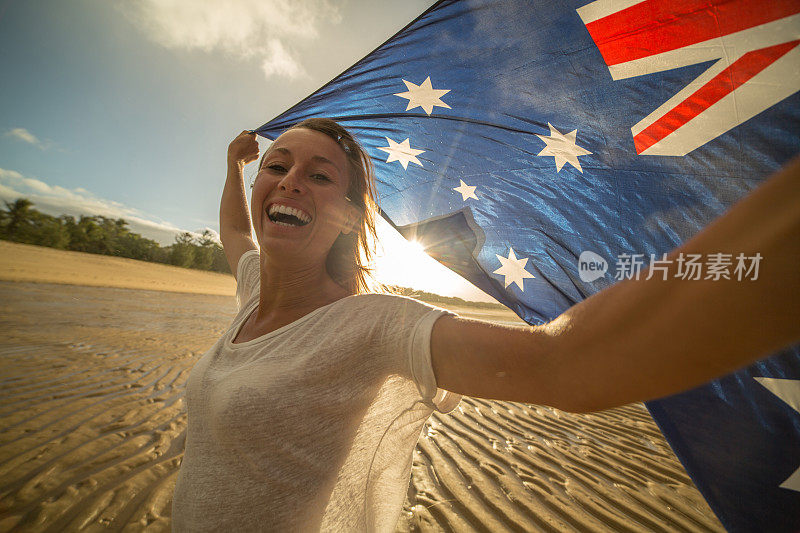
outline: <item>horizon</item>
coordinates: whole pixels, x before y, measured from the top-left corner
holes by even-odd
[[[462,302],[466,304],[482,304],[504,309],[509,309],[502,304],[496,301],[473,300],[456,296],[444,295],[434,291],[428,291],[418,288],[393,284],[383,283],[390,289],[403,295],[431,302],[458,304]],[[60,251],[103,256],[173,267],[226,275],[233,275],[228,271],[224,272],[193,266],[181,266],[171,263],[164,263],[157,260],[140,259],[128,256],[95,252],[89,252],[78,249],[64,248],[14,240],[3,236],[0,241],[29,246],[35,246]],[[5,201],[5,209],[0,206],[0,212],[9,212],[11,205],[8,201]],[[168,244],[156,243],[162,248],[168,248],[177,243],[174,241]],[[29,209],[42,213],[32,202]],[[57,216],[49,213],[44,213],[57,218],[72,216],[63,214]],[[125,222],[130,230],[130,226],[123,217],[112,220]],[[192,233],[192,237],[199,240],[204,235]],[[222,246],[217,234],[215,235],[217,245]],[[143,236],[135,231],[130,231],[134,235]],[[91,215],[81,215],[81,217],[94,217]],[[28,200],[23,197],[17,200]],[[102,217],[104,215],[94,215]]]
[[[478,289],[474,288],[479,294],[478,299],[470,298],[470,294],[460,295],[439,293],[437,288],[428,289],[404,285],[396,282],[403,276],[384,276],[384,279],[375,279],[383,284],[400,291],[411,291],[415,293],[422,293],[423,297],[418,299],[424,299],[425,295],[446,299],[453,299],[462,301],[466,303],[489,304],[507,309],[507,307],[487,295]],[[221,272],[193,267],[181,267],[172,264],[120,256],[88,252],[59,248],[52,248],[58,250],[81,253],[89,253],[93,255],[104,255],[137,261],[202,271],[229,274],[229,272]],[[83,217],[104,217],[104,215],[82,213],[77,215],[73,215],[66,213],[53,213],[38,209],[36,203],[31,202],[30,209],[58,218],[68,216],[79,219]],[[418,245],[413,242],[408,242],[398,233],[389,227],[396,235],[389,237],[401,240],[401,244],[395,243],[395,246],[409,246],[414,252]],[[105,217],[114,220],[123,220],[130,232],[145,238],[150,238],[136,231],[136,225],[132,225],[125,217]],[[161,248],[167,248],[175,244],[176,240],[174,237],[171,242],[160,242],[152,238]],[[396,259],[386,253],[376,258],[376,261],[384,261],[391,262]],[[195,240],[203,237],[201,233],[185,231],[174,236],[189,233]],[[3,199],[5,207],[0,207],[0,211],[8,211],[11,205],[9,200]],[[214,239],[220,246],[222,245],[218,233],[212,231]],[[14,242],[20,244],[32,244],[11,240],[5,242]],[[425,254],[424,258],[434,262],[436,261]],[[379,218],[381,224],[388,225],[383,219]],[[456,285],[461,281],[470,284],[466,280],[458,279]],[[20,197],[15,200],[26,199],[31,200],[25,197]],[[52,247],[34,244],[33,246]],[[447,270],[444,266],[438,265],[442,269]],[[411,294],[404,294],[408,296],[418,297]],[[436,269],[430,269],[437,275]],[[483,294],[487,298],[480,298]]]

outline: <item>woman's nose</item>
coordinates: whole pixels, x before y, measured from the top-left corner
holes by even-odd
[[[292,169],[286,173],[280,182],[278,186],[280,190],[287,191],[291,191],[299,194],[303,192],[302,186],[299,178],[298,173]]]

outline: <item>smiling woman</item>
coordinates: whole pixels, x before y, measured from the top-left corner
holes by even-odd
[[[257,159],[258,149],[253,136],[244,132],[232,142],[229,151],[229,171],[220,209],[221,238],[236,279],[240,310],[228,333],[198,361],[188,380],[186,396],[189,419],[186,450],[175,492],[173,514],[175,530],[264,529],[283,531],[306,530],[391,530],[399,517],[410,473],[412,453],[422,426],[434,409],[444,412],[454,409],[459,397],[437,389],[431,366],[429,334],[434,321],[446,312],[407,298],[383,294],[368,294],[365,261],[370,257],[369,241],[374,240],[374,184],[368,157],[347,131],[328,119],[310,119],[288,130],[271,145],[259,165],[248,210],[242,178],[243,165]]]
[[[188,377],[185,396],[188,413],[186,449],[173,496],[173,529],[180,531],[254,530],[297,531],[392,531],[399,516],[411,472],[412,453],[423,425],[433,411],[448,412],[459,403],[460,394],[541,404],[578,412],[604,409],[680,391],[731,371],[800,338],[796,305],[800,292],[795,260],[800,254],[800,164],[787,168],[674,253],[756,252],[768,257],[757,281],[698,283],[673,277],[624,281],[574,306],[552,322],[539,327],[510,327],[464,318],[406,297],[368,293],[362,257],[374,228],[374,189],[368,157],[347,131],[329,119],[311,119],[289,129],[273,142],[260,164],[248,210],[242,178],[243,165],[258,159],[258,146],[252,134],[242,133],[229,146],[227,179],[220,208],[221,239],[236,278],[239,311],[223,337],[199,359]],[[754,323],[750,316],[763,316],[764,322]]]

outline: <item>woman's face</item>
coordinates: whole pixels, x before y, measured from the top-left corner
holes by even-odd
[[[253,187],[251,202],[251,214],[256,235],[261,248],[276,259],[308,266],[325,262],[330,249],[341,232],[350,232],[354,212],[346,199],[349,182],[349,172],[347,158],[341,147],[325,134],[304,128],[297,128],[285,132],[270,146],[263,159]]]

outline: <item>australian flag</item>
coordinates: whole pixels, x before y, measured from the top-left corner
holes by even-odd
[[[569,307],[621,279],[638,275],[638,270],[685,242],[800,151],[800,2],[794,0],[568,0],[446,0],[436,4],[370,54],[304,100],[256,131],[273,140],[288,127],[308,117],[329,116],[352,130],[374,159],[383,216],[406,236],[424,244],[428,253],[536,325],[554,318]],[[725,527],[732,531],[800,531],[800,349],[794,347],[708,385],[647,405],[675,452]],[[712,264],[695,261],[694,277],[757,275],[758,257],[715,257]]]

